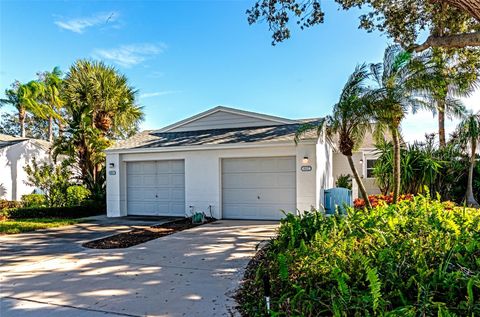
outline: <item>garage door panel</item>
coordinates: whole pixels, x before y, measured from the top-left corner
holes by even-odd
[[[157,209],[157,204],[154,202],[149,202],[141,201],[137,202],[135,201],[133,202],[129,202],[129,205],[130,209],[128,213],[130,215],[146,215],[155,214]]]
[[[185,184],[185,178],[184,174],[174,174],[172,175],[171,184],[175,187],[179,187],[184,188]]]
[[[133,188],[128,188],[128,194],[129,200],[133,201],[154,200],[155,200],[156,190],[155,188],[141,187],[137,187]]]
[[[295,170],[296,164],[295,157],[271,157],[267,158],[247,158],[225,159],[222,162],[222,193],[223,217],[235,219],[280,219],[284,215],[279,211],[283,209],[291,212],[295,212],[296,200],[296,179]]]
[[[184,201],[184,191],[182,187],[182,189],[178,189],[172,188],[171,191],[170,195],[172,200],[177,201]]]
[[[174,161],[131,162],[127,163],[127,214],[138,215],[160,215],[183,216],[185,211],[184,166],[184,162],[179,159]]]

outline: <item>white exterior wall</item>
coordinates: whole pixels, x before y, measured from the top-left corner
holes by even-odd
[[[354,152],[352,157],[356,168],[364,184],[366,190],[369,195],[374,194],[379,194],[381,193],[378,187],[375,182],[375,178],[366,178],[366,157],[374,157],[372,151],[363,150],[358,152]],[[357,198],[361,195],[358,190],[358,186],[355,181],[346,157],[340,153],[333,153],[333,158],[334,162],[333,167],[333,176],[334,180],[333,183],[335,183],[339,176],[348,174],[352,175],[352,193],[353,199]]]
[[[50,156],[46,151],[34,143],[34,141],[28,140],[0,149],[0,199],[13,200],[21,200],[22,195],[31,194],[35,189],[34,187],[26,185],[27,175],[23,168],[35,157],[38,162],[50,161]]]
[[[191,150],[168,149],[160,152],[138,153],[126,153],[120,154],[107,152],[107,216],[112,217],[127,216],[126,199],[126,162],[138,161],[184,159],[185,163],[185,209],[188,214],[192,205],[195,210],[208,212],[208,206],[212,205],[212,213],[215,218],[222,219],[221,184],[222,158],[261,157],[288,156],[296,156],[297,166],[296,176],[297,196],[297,208],[302,211],[311,209],[312,206],[318,208],[320,195],[317,189],[317,184],[328,184],[330,176],[323,176],[328,174],[328,169],[322,169],[321,175],[324,177],[322,181],[318,180],[319,175],[316,168],[318,164],[316,149],[316,144],[312,142],[311,144],[272,145],[257,147],[219,148]],[[311,165],[312,171],[301,171],[301,165]],[[305,156],[309,156],[309,164],[303,164],[302,161]],[[115,164],[113,168],[109,167],[111,163]],[[110,174],[115,171],[115,175]]]

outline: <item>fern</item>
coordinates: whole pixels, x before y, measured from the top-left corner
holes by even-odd
[[[277,259],[279,267],[279,275],[281,280],[284,281],[288,280],[289,273],[288,271],[288,267],[286,258],[284,254],[278,254]]]
[[[378,277],[376,268],[367,268],[366,273],[367,271],[367,279],[369,283],[370,293],[372,297],[372,302],[374,312],[375,311],[377,311],[379,303],[381,299],[381,283]]]

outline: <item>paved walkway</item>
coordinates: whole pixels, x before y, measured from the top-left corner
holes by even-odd
[[[48,229],[27,233],[12,235],[0,235],[0,272],[11,269],[10,267],[27,262],[43,261],[47,257],[54,257],[84,251],[81,245],[85,242],[118,233],[128,231],[134,228],[149,226],[164,223],[176,218],[166,217],[137,217],[107,218],[105,215],[92,217],[84,218],[82,222],[74,225]]]
[[[225,316],[234,315],[235,302],[231,298],[243,274],[243,270],[251,257],[255,252],[255,246],[273,235],[278,223],[258,221],[221,221],[181,232],[126,249],[104,250],[80,249],[76,252],[60,252],[55,255],[39,255],[28,258],[23,262],[15,262],[3,267],[0,277],[1,316],[79,316],[77,317],[106,315],[121,316]],[[67,241],[64,246],[73,243]]]

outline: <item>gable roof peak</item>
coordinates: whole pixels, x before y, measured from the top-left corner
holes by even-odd
[[[285,118],[264,114],[221,105],[212,108],[198,114],[177,122],[155,131],[156,132],[168,132],[181,127],[187,125],[192,122],[196,121],[208,116],[219,112],[223,112],[239,116],[254,118],[258,120],[264,120],[266,124],[294,124],[300,122],[297,120],[293,120]]]

